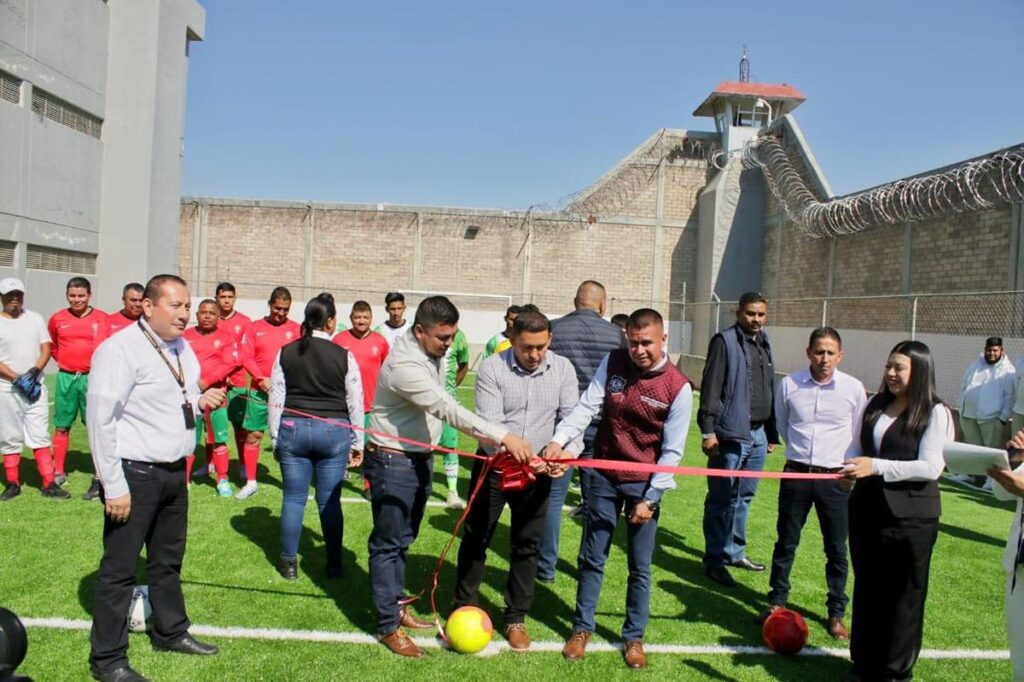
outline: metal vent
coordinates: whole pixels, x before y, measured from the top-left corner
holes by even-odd
[[[16,104],[20,103],[20,88],[22,80],[15,77],[3,71],[0,71],[0,99],[2,99]]]
[[[29,245],[26,254],[26,268],[31,269],[94,275],[96,271],[96,255],[59,249]]]
[[[75,106],[34,86],[32,93],[32,100],[31,107],[33,112],[80,132],[99,139],[101,135],[102,120]]]
[[[15,267],[15,259],[16,243],[7,241],[0,241],[0,267]]]

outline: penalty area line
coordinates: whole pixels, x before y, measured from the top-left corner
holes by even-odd
[[[190,628],[191,634],[214,637],[245,639],[356,644],[377,644],[377,638],[370,634],[359,632],[339,632],[319,630],[299,630],[275,628],[226,627],[193,624]],[[764,646],[647,644],[644,649],[649,653],[700,656],[776,655]],[[959,649],[923,649],[919,658],[950,660],[1009,660],[1009,650]],[[23,623],[29,628],[88,631],[92,624],[90,620],[58,618],[22,618]],[[809,647],[800,652],[799,656],[828,656],[845,658],[849,656],[848,648],[819,648]],[[531,645],[529,652],[560,652],[564,642],[534,641]],[[588,645],[587,652],[621,652],[621,643],[592,642]],[[494,640],[480,655],[488,656],[511,650],[507,643]],[[419,646],[427,648],[446,648],[435,638],[412,637]]]

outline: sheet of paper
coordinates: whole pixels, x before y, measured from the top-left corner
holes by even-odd
[[[954,474],[985,475],[990,465],[1005,469],[1010,468],[1006,451],[958,442],[950,442],[945,445],[943,452],[946,464],[950,472]]]

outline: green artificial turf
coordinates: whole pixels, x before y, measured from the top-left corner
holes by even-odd
[[[229,627],[301,629],[373,634],[376,619],[368,588],[366,539],[371,527],[369,504],[345,503],[344,579],[325,581],[323,547],[314,503],[307,506],[297,582],[285,582],[276,572],[281,494],[280,473],[266,443],[259,465],[260,494],[246,501],[218,498],[210,482],[194,484],[190,496],[190,530],[182,578],[190,617],[195,624]],[[158,680],[336,680],[349,679],[380,680],[617,679],[636,676],[701,680],[842,680],[850,664],[842,658],[811,656],[650,654],[647,670],[627,671],[619,654],[594,652],[572,664],[555,652],[470,657],[431,648],[422,660],[404,660],[375,645],[209,638],[222,649],[215,658],[152,653],[144,634],[132,634],[129,655],[137,670]],[[67,502],[42,498],[31,456],[22,461],[23,495],[0,505],[0,604],[24,617],[88,619],[101,547],[102,508],[79,498],[88,487],[91,468],[84,428],[77,424],[72,431],[68,489],[75,497]],[[733,571],[741,586],[730,590],[711,584],[701,573],[703,478],[678,477],[679,488],[664,498],[654,567],[648,644],[711,645],[761,645],[760,629],[752,619],[765,605],[769,575]],[[944,512],[932,566],[925,630],[926,649],[1006,649],[1000,558],[1011,518],[1010,505],[996,503],[991,496],[942,483]],[[554,586],[539,585],[527,625],[534,641],[561,641],[569,635],[575,594],[575,557],[580,535],[579,523],[565,517],[558,577]],[[802,612],[810,627],[809,647],[835,647],[824,629],[825,580],[821,537],[813,513],[807,524],[792,576],[791,607]],[[86,680],[89,633],[32,627],[28,657],[18,671],[39,680]],[[458,515],[442,507],[428,507],[419,538],[409,554],[407,579],[410,590],[423,589]],[[624,610],[626,568],[621,527],[607,565],[594,641],[617,642]],[[769,564],[774,539],[777,482],[763,480],[750,514],[748,555]],[[915,671],[922,680],[990,680],[1010,678],[1008,661],[922,660]],[[500,624],[508,544],[507,514],[495,537],[481,594],[483,607]],[[457,544],[444,565],[436,601],[442,612],[450,608]],[[698,431],[691,427],[684,464],[702,465]],[[444,477],[437,462],[432,500],[444,502]],[[345,498],[360,499],[357,476],[345,486]],[[771,469],[782,468],[781,449],[768,458]],[[426,597],[415,605],[420,614],[431,611]],[[472,404],[472,390],[460,390],[460,400]],[[460,445],[472,452],[473,442],[463,436]],[[467,467],[459,491],[466,497]],[[232,480],[238,484],[233,453]]]

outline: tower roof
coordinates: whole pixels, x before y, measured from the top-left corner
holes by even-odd
[[[762,98],[782,103],[775,111],[776,117],[790,112],[806,100],[805,96],[793,86],[786,84],[769,84],[734,81],[722,81],[693,112],[693,116],[702,116],[713,117],[715,113],[715,103],[720,99],[734,98],[738,96],[743,97]]]

